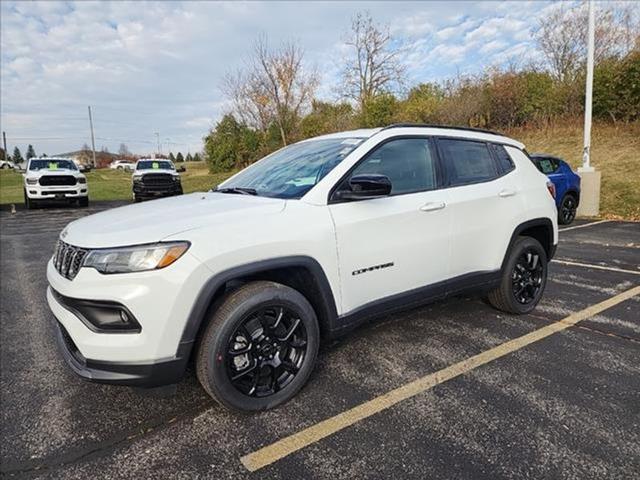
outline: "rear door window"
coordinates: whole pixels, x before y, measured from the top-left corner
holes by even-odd
[[[477,141],[457,139],[438,139],[438,145],[443,157],[448,179],[449,186],[456,186],[490,181],[494,179],[498,176],[498,171],[494,160],[486,143]]]

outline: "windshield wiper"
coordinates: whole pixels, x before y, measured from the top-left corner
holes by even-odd
[[[226,188],[216,188],[213,190],[214,192],[225,193],[237,194],[252,195],[257,195],[257,191],[253,188],[241,187],[228,187]]]

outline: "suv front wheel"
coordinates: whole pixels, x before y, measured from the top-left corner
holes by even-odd
[[[511,249],[502,276],[500,286],[489,293],[488,300],[494,307],[507,313],[524,314],[533,310],[541,298],[546,285],[548,266],[547,254],[541,244],[535,239],[531,237],[518,237]]]
[[[230,293],[212,314],[208,325],[201,338],[196,361],[197,377],[204,388],[216,401],[229,408],[246,411],[257,411],[272,408],[291,399],[307,381],[314,367],[319,345],[319,328],[314,310],[304,296],[292,288],[270,281],[255,281],[247,284]]]

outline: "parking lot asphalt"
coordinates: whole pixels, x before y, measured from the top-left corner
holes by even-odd
[[[459,297],[381,319],[323,347],[310,383],[290,402],[273,411],[252,415],[232,414],[211,401],[200,388],[192,371],[177,387],[177,392],[148,391],[86,383],[69,371],[57,351],[45,295],[45,266],[59,232],[71,220],[113,205],[103,204],[85,208],[0,212],[1,412],[0,473],[6,478],[386,478],[640,478],[640,296],[634,296],[580,322],[416,394],[305,446],[251,473],[241,461],[244,456],[405,385],[540,329],[640,285],[640,224],[624,222],[578,222],[562,233],[543,300],[532,314],[518,317],[499,313],[474,296]]]

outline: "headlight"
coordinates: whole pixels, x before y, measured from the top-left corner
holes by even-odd
[[[132,177],[134,182],[137,181],[138,181],[142,180],[142,175],[133,175],[133,177]]]
[[[93,250],[89,252],[84,261],[83,266],[88,267],[92,267],[102,273],[108,274],[113,273],[121,273],[138,272],[159,269],[169,266],[177,260],[186,252],[190,245],[188,242],[168,242],[154,244],[120,248]]]
[[[79,177],[78,179],[78,183],[81,184],[86,184],[87,182],[86,178],[82,177]]]
[[[179,175],[175,175],[173,178],[174,181],[176,182],[180,182],[180,177]]]
[[[38,183],[38,179],[31,178],[27,178],[26,180],[27,184],[32,185],[36,185]]]

